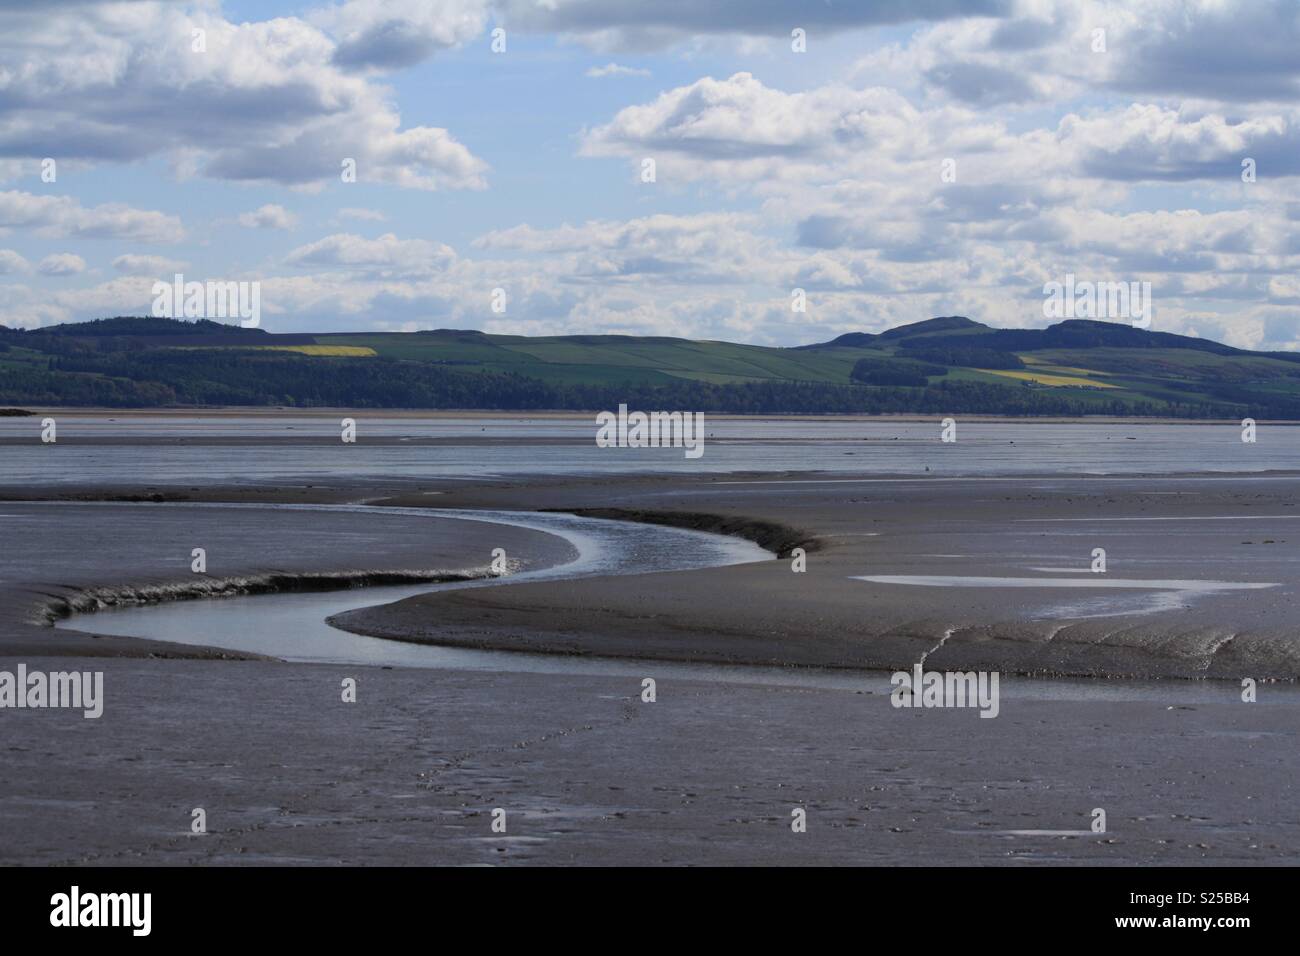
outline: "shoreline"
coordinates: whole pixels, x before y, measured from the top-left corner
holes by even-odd
[[[9,407],[26,414],[17,417],[65,414],[94,418],[135,417],[191,418],[292,417],[332,419],[338,416],[444,420],[461,419],[569,420],[587,422],[602,410],[532,410],[369,408],[274,406],[192,406],[125,408],[94,406],[56,406],[29,405]],[[971,423],[1191,425],[1240,426],[1241,419],[1212,419],[1098,415],[1094,416],[1024,416],[981,414],[961,414],[960,421]],[[877,415],[851,413],[837,414],[763,414],[705,413],[709,420],[741,421],[876,422],[922,423],[940,421],[944,414],[884,413]],[[1255,419],[1260,425],[1300,426],[1300,419]]]

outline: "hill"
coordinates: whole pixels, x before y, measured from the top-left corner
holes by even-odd
[[[1068,320],[1044,329],[995,329],[959,315],[906,324],[880,333],[849,333],[823,343],[787,348],[663,337],[596,335],[532,337],[449,329],[404,333],[279,334],[207,321],[122,317],[22,331],[0,327],[0,403],[8,405],[254,405],[517,409],[606,409],[619,404],[753,414],[883,412],[1073,415],[1087,414],[1300,419],[1300,354],[1250,352],[1212,341],[1105,322]]]

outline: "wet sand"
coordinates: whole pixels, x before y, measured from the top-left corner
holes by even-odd
[[[604,514],[666,520],[749,535],[788,554],[798,544],[806,550],[806,572],[794,573],[791,559],[693,572],[505,587],[425,596],[339,616],[331,623],[372,636],[472,647],[660,659],[897,670],[923,661],[930,668],[1073,676],[1292,679],[1300,675],[1300,512],[1295,480],[1263,477],[852,480],[741,476],[697,479],[561,480],[476,485],[438,497],[440,505],[494,508],[525,493],[535,507],[582,510],[598,500]],[[916,586],[868,577],[999,577],[1021,585],[1029,577],[1048,586]],[[1107,571],[1094,576],[1090,569],[1097,547],[1106,551]],[[1188,582],[1180,588],[1144,588],[1145,581]]]
[[[654,704],[642,703],[637,679],[228,662],[95,660],[79,664],[105,670],[106,713],[97,721],[67,712],[6,712],[0,807],[0,864],[778,864],[782,865],[1295,864],[1300,861],[1300,827],[1294,812],[1299,759],[1294,704],[1272,702],[1266,688],[1259,704],[1006,700],[996,721],[970,711],[896,711],[884,694],[662,680]],[[357,703],[342,703],[339,688],[344,677],[357,679]],[[207,811],[208,834],[188,832],[195,807]],[[1107,833],[1089,832],[1094,807],[1107,811]],[[791,810],[807,810],[807,833],[791,832]],[[506,810],[506,834],[491,832],[491,811]],[[80,666],[69,658],[36,659],[33,667]]]
[[[750,537],[787,556],[786,560],[684,573],[504,586],[479,591],[433,595],[338,618],[337,625],[374,636],[468,647],[736,663],[903,669],[922,659],[936,667],[1055,675],[1293,679],[1300,675],[1300,638],[1294,630],[1300,581],[1300,518],[1294,478],[1282,476],[820,479],[811,476],[738,475],[421,482],[340,482],[312,487],[30,488],[8,497],[70,501],[107,498],[136,502],[144,515],[152,502],[371,502],[408,507],[555,510],[670,523]],[[363,566],[467,571],[466,554],[487,555],[473,528],[439,553],[402,520],[415,542],[358,533],[350,555],[326,526],[315,527],[319,543],[299,549],[293,522],[251,537],[232,525],[232,556],[250,541],[272,540],[276,569],[337,571]],[[188,547],[162,556],[147,530],[139,538],[140,555],[125,554],[108,568],[93,549],[84,553],[84,567],[61,565],[58,586],[137,584],[171,567],[187,578]],[[916,586],[860,579],[921,576],[1087,579],[1095,548],[1107,551],[1106,584],[1155,580],[1205,582],[1200,589]],[[0,641],[12,639],[16,602],[5,600],[0,618]],[[269,566],[235,557],[225,567],[237,575]],[[807,571],[794,574],[789,552],[798,545],[807,551]],[[528,532],[529,549],[556,545],[548,536]],[[0,585],[32,595],[30,580]],[[1246,590],[1213,590],[1218,585],[1268,585]],[[25,647],[59,649],[64,638]],[[59,593],[47,577],[38,593]]]
[[[47,550],[44,578],[15,561],[0,588],[0,667],[104,670],[106,702],[98,721],[67,711],[5,710],[0,825],[6,833],[0,863],[777,864],[1297,864],[1300,830],[1295,815],[1300,704],[1294,685],[1261,683],[1258,704],[1240,701],[1238,679],[1296,676],[1294,482],[1265,477],[839,480],[770,475],[365,483],[319,488],[25,488],[22,497],[123,498],[134,520],[103,525],[115,562],[93,548]],[[743,534],[807,550],[807,573],[793,574],[789,558],[701,571],[500,586],[421,597],[345,616],[348,628],[410,640],[643,659],[646,677],[655,677],[655,658],[892,669],[920,660],[930,669],[1001,668],[1008,672],[1224,677],[1220,682],[1163,681],[1157,697],[1034,700],[1005,692],[997,720],[966,710],[907,710],[890,707],[887,672],[864,669],[861,691],[662,678],[655,703],[641,703],[639,678],[172,659],[205,655],[203,649],[83,635],[30,623],[33,606],[102,585],[187,580],[189,552],[159,554],[156,521],[175,513],[149,499],[180,494],[193,500],[387,501],[390,505],[525,509],[598,509]],[[485,545],[481,527],[440,538],[409,517],[377,531],[372,513],[354,525],[214,509],[204,536],[224,530],[225,575],[273,567],[302,572],[377,566],[467,570]],[[1117,599],[1113,591],[912,587],[853,580],[859,575],[1079,575],[1095,546],[1107,548],[1110,576],[1278,583],[1278,588],[1177,598],[1157,613],[1030,620],[1046,606]],[[534,561],[559,560],[551,537],[525,532],[508,547]],[[188,833],[192,808],[207,810],[209,834]],[[790,832],[792,808],[808,810],[808,832]],[[342,678],[358,679],[358,702],[341,702]],[[1089,831],[1093,808],[1107,810],[1107,833]],[[507,834],[490,831],[494,807],[507,810]]]

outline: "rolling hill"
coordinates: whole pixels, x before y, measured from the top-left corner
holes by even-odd
[[[532,337],[449,329],[404,333],[277,334],[213,322],[123,317],[23,331],[0,327],[0,403],[11,405],[255,405],[514,409],[604,409],[625,401],[647,407],[746,413],[938,412],[1035,415],[1089,414],[1300,419],[1300,353],[1246,351],[1212,341],[1105,322],[1068,320],[1044,329],[995,329],[961,316],[946,316],[873,333],[849,333],[823,343],[784,348],[662,337],[595,335]]]

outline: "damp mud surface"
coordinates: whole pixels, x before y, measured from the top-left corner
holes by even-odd
[[[0,484],[0,668],[104,671],[104,716],[38,709],[0,710],[0,815],[2,864],[693,864],[1294,864],[1300,861],[1300,829],[1294,811],[1300,766],[1300,482],[1288,473],[965,475],[767,469],[691,473],[350,475],[97,481],[86,476]],[[892,707],[890,674],[920,666],[929,671],[998,671],[1004,679],[997,719],[970,710]],[[583,562],[582,521],[599,523],[610,562]],[[209,834],[188,832],[193,807],[207,809]],[[491,808],[507,808],[507,834],[490,831]],[[792,808],[808,811],[808,833],[790,833]],[[108,625],[157,614],[145,633]],[[1106,832],[1090,830],[1095,807],[1107,812]],[[492,567],[496,548],[509,557],[508,574]],[[346,679],[356,681],[356,703],[341,700]],[[193,548],[205,549],[205,571],[193,571]],[[226,644],[232,626],[257,638]]]

